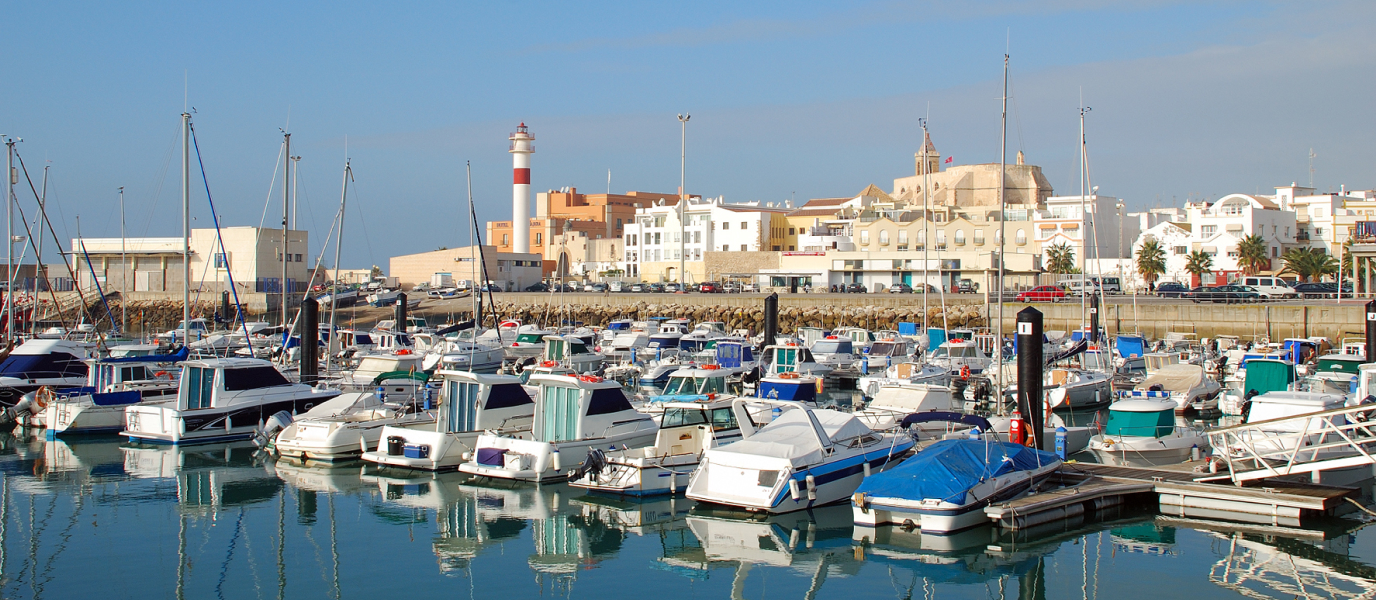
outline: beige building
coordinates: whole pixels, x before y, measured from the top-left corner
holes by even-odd
[[[932,143],[929,135],[925,135],[923,147],[915,155],[915,175],[895,179],[892,196],[897,200],[912,206],[949,206],[962,208],[981,207],[998,208],[1000,191],[999,164],[981,164],[953,166],[941,171],[941,157]],[[1023,154],[1019,150],[1015,164],[1004,165],[1004,192],[1005,204],[1008,208],[1035,209],[1041,207],[1052,192],[1052,187],[1038,166],[1025,164]],[[930,187],[930,194],[923,189],[924,176]]]
[[[480,253],[487,267],[487,280],[494,283],[502,290],[510,291],[521,290],[542,280],[542,260],[540,254],[533,253],[519,254],[507,252],[499,252],[495,246],[482,246],[481,254],[474,246],[461,248],[445,249],[390,258],[388,275],[398,278],[402,288],[410,289],[421,283],[429,283],[437,273],[447,273],[456,281],[467,280],[477,282],[483,279],[482,270],[478,264]]]
[[[147,293],[151,296],[173,294],[179,297],[183,289],[183,239],[179,237],[152,238],[84,238],[72,240],[72,264],[82,289],[95,289],[97,282],[103,291]],[[245,226],[221,228],[218,239],[215,229],[192,229],[190,239],[190,263],[192,292],[217,293],[228,289],[231,277],[239,293],[281,293],[283,275],[282,230]],[[288,291],[303,294],[311,284],[307,232],[292,230],[287,237],[286,283]]]

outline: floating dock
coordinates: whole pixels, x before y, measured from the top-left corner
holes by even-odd
[[[1224,476],[1194,473],[1190,464],[1155,469],[1109,466],[1090,463],[1066,464],[1051,480],[1060,487],[985,508],[985,514],[999,527],[1012,530],[1023,529],[1131,502],[1155,501],[1164,515],[1295,527],[1304,518],[1342,514],[1354,508],[1349,499],[1359,496],[1359,488],[1267,479],[1247,488],[1234,485]]]

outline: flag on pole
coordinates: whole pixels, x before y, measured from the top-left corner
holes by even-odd
[[[948,164],[953,162],[953,156],[948,156],[946,160],[944,161],[947,165]]]

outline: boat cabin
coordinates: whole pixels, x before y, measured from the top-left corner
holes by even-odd
[[[797,371],[799,364],[815,362],[811,352],[808,348],[798,345],[790,344],[783,346],[769,346],[765,352],[765,357],[768,364],[767,375],[776,375],[784,373],[793,373]]]
[[[676,333],[681,336],[690,333],[691,321],[687,319],[666,319],[659,328],[660,333]]]
[[[742,384],[739,380],[731,382],[727,371],[723,370],[716,365],[706,365],[699,368],[683,368],[672,373],[664,390],[663,394],[667,396],[720,394],[731,394],[738,395],[742,393]]]
[[[848,355],[853,354],[854,342],[848,337],[832,335],[814,343],[810,348],[813,354],[818,355],[834,355],[839,354]]]
[[[544,336],[545,348],[544,359],[548,361],[562,361],[578,355],[593,354],[583,339],[570,335],[548,335]]]
[[[533,415],[535,403],[523,387],[520,377],[508,375],[478,374],[467,371],[444,370],[437,373],[441,381],[441,388],[438,418],[440,428],[446,433],[461,433],[492,429],[501,429],[515,419]]]
[[[183,365],[181,380],[177,398],[177,409],[182,410],[196,410],[212,408],[222,408],[238,404],[241,398],[260,399],[262,389],[274,388],[309,387],[302,384],[293,384],[267,360],[240,358],[186,361]]]
[[[535,375],[529,381],[540,388],[534,414],[533,434],[537,441],[552,443],[603,437],[607,431],[620,422],[646,417],[634,410],[619,383],[591,375],[573,376]]]
[[[839,337],[845,337],[851,340],[855,344],[866,346],[875,340],[874,335],[869,331],[865,329],[857,327],[842,327],[833,331],[832,334]]]
[[[826,334],[823,329],[816,327],[799,327],[796,331],[795,335],[803,345],[810,346],[819,340],[825,338]]]

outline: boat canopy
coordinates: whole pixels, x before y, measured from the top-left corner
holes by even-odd
[[[1116,339],[1115,347],[1119,356],[1123,358],[1140,357],[1145,354],[1145,339],[1141,336],[1123,335],[1119,335]]]
[[[1315,372],[1336,372],[1352,374],[1356,374],[1360,365],[1365,363],[1364,359],[1354,355],[1334,354],[1320,357]]]
[[[1164,365],[1147,377],[1142,383],[1138,384],[1137,389],[1142,390],[1149,390],[1159,384],[1164,392],[1187,392],[1203,383],[1205,375],[1204,368],[1198,365],[1183,363]]]
[[[1269,392],[1289,390],[1291,384],[1297,380],[1293,364],[1283,360],[1257,358],[1248,361],[1243,389],[1245,395],[1254,390],[1259,394],[1265,394]]]
[[[930,352],[938,348],[947,341],[946,331],[944,329],[936,328],[927,328],[928,341],[926,351]]]
[[[1059,459],[1053,454],[1013,443],[964,439],[938,441],[892,469],[864,479],[856,492],[875,497],[896,498],[914,501],[933,499],[964,505],[969,490],[983,481],[1016,471],[1026,471],[1057,463]]]
[[[1173,432],[1175,427],[1174,414],[1175,402],[1145,399],[1125,399],[1111,405],[1104,434],[1112,436],[1162,437]]]
[[[181,362],[189,359],[190,349],[184,346],[172,354],[156,355],[152,354],[146,355],[115,357],[102,359],[101,362],[106,364],[115,363],[162,363]]]
[[[734,368],[741,367],[743,362],[753,362],[750,348],[737,341],[719,341],[716,345],[716,356],[718,365],[725,368]]]
[[[789,409],[747,438],[722,447],[718,451],[791,460],[809,458],[809,462],[815,462],[816,457],[808,457],[814,453],[820,454],[823,450],[819,436],[826,435],[828,445],[870,434],[872,430],[850,414],[831,410],[815,410]],[[815,418],[822,431],[815,430],[809,411]]]

